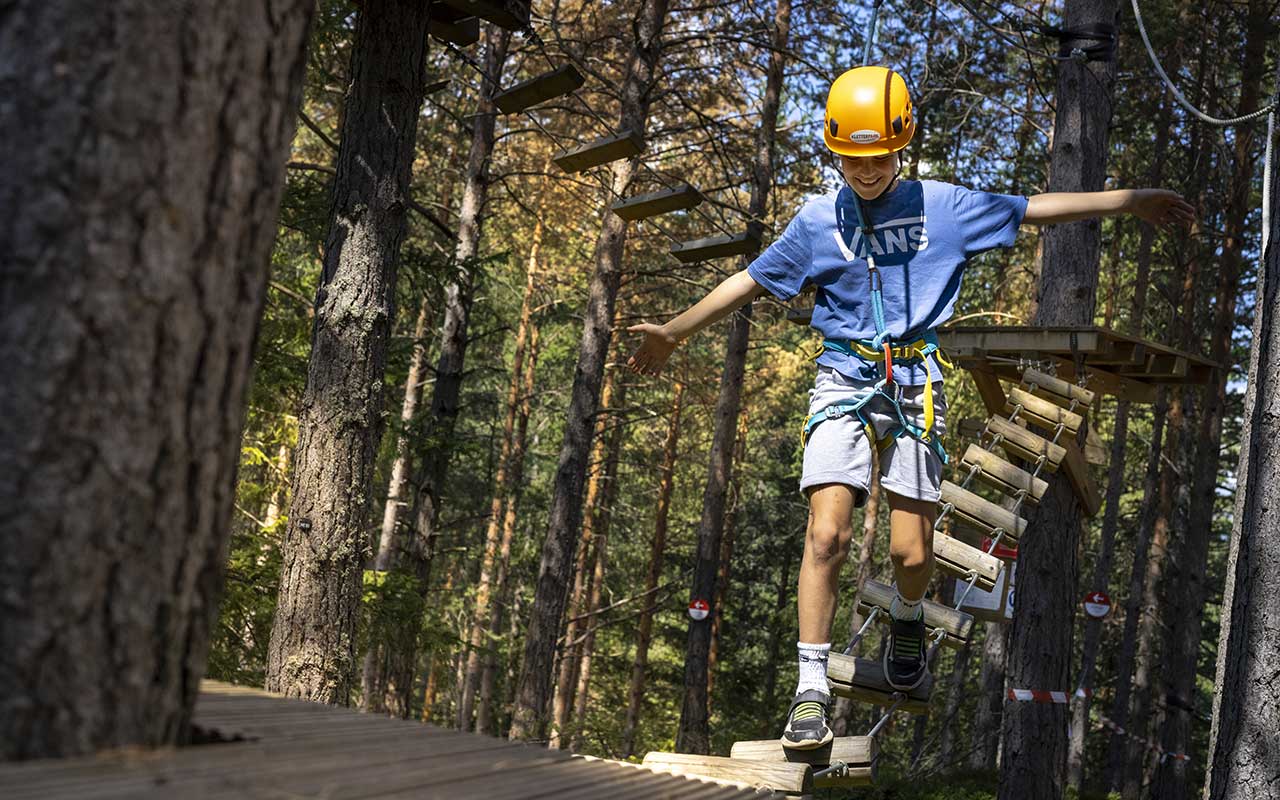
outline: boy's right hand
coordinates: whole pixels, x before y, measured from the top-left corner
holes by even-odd
[[[655,375],[659,374],[679,342],[666,331],[663,326],[647,323],[641,323],[629,327],[627,331],[644,334],[644,340],[634,354],[628,359],[627,366],[635,373],[647,375]]]

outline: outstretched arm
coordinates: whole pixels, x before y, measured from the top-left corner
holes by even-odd
[[[628,331],[643,333],[646,338],[628,361],[628,366],[636,373],[655,375],[660,372],[674,349],[680,342],[728,315],[763,293],[764,289],[744,269],[726,279],[693,306],[663,325],[642,323],[629,327]]]
[[[1048,193],[1031,196],[1023,220],[1025,224],[1040,225],[1067,222],[1097,217],[1132,214],[1153,225],[1191,224],[1194,220],[1194,209],[1176,192],[1160,189],[1138,189],[1092,192],[1070,192]]]

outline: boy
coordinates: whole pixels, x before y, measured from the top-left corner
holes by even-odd
[[[640,324],[628,329],[646,336],[628,364],[636,372],[657,375],[678,343],[766,292],[789,301],[808,283],[817,289],[812,323],[825,337],[810,401],[801,484],[810,509],[798,589],[799,681],[782,738],[784,747],[810,750],[831,741],[826,669],[840,568],[850,549],[853,510],[865,502],[870,481],[872,443],[881,449],[880,471],[890,510],[890,551],[896,583],[883,667],[890,686],[905,692],[919,685],[927,673],[922,603],[933,569],[932,536],[942,470],[940,437],[945,431],[945,409],[934,329],[951,317],[966,260],[987,250],[1011,246],[1021,223],[1040,225],[1128,213],[1154,224],[1191,222],[1193,210],[1176,193],[1159,189],[1043,194],[1027,198],[978,192],[940,182],[900,180],[900,153],[916,131],[905,79],[885,67],[860,67],[842,74],[829,88],[823,141],[838,157],[846,187],[808,202],[777,240],[744,270],[725,280],[702,300],[664,325]]]

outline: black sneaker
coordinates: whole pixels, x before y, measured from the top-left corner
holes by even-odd
[[[890,686],[898,691],[907,692],[919,686],[928,673],[925,644],[926,640],[926,629],[922,618],[914,621],[891,619],[889,639],[884,651],[883,666],[886,679]]]
[[[828,724],[827,714],[831,699],[829,695],[817,690],[807,690],[796,695],[790,708],[785,729],[780,741],[784,748],[805,750],[821,747],[833,741],[833,733]]]

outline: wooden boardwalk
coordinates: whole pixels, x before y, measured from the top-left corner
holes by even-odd
[[[482,798],[489,800],[536,798],[656,798],[712,800],[769,796],[773,793],[743,784],[713,783],[659,774],[632,764],[577,757],[558,751],[279,697],[261,691],[205,681],[197,706],[194,723],[202,732],[232,741],[156,751],[114,752],[93,757],[0,765],[0,799],[17,800],[69,797],[102,800],[109,798],[259,798],[264,800],[376,798]]]

